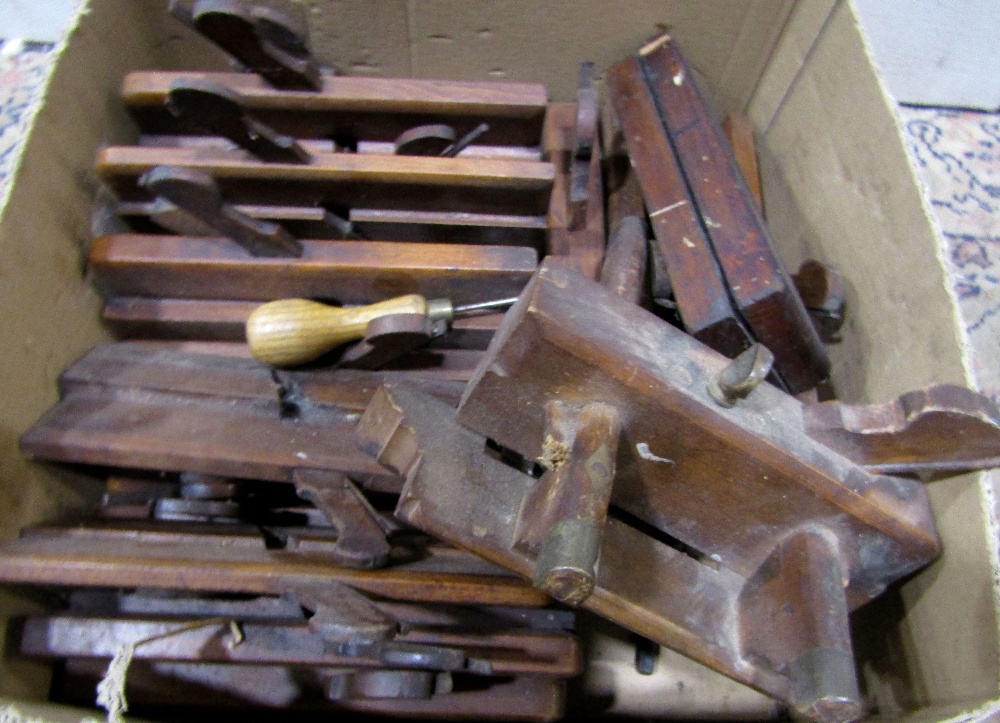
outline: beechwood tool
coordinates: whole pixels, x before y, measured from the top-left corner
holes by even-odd
[[[391,317],[416,317],[418,328],[423,329],[425,324],[429,326],[424,343],[444,333],[446,325],[454,319],[507,308],[516,301],[516,297],[455,307],[446,299],[427,299],[418,295],[409,295],[361,307],[336,308],[303,299],[290,299],[271,302],[256,309],[247,320],[247,338],[251,354],[260,361],[276,366],[295,366],[312,361],[343,344],[360,339],[369,334],[373,322],[384,324],[393,322]],[[406,318],[399,318],[397,322],[408,322]]]
[[[396,517],[524,576],[552,596],[591,611],[786,702],[805,717],[823,721],[851,721],[861,716],[847,614],[882,592],[889,583],[933,561],[940,549],[922,483],[904,476],[927,468],[954,472],[996,465],[1000,451],[1000,410],[982,396],[961,388],[941,387],[908,395],[886,408],[805,405],[764,381],[774,357],[756,344],[733,362],[615,293],[549,259],[505,317],[456,410],[402,383],[388,385],[374,396],[356,432],[359,445],[406,480],[396,510]],[[958,427],[968,427],[966,450],[949,445]]]
[[[925,486],[932,479],[1000,465],[1000,410],[986,398],[961,387],[934,385],[878,405],[834,402],[826,349],[843,326],[849,281],[813,258],[789,276],[767,231],[750,121],[730,118],[731,150],[673,39],[660,37],[609,69],[581,63],[573,102],[550,102],[545,86],[524,83],[337,76],[309,53],[304,15],[235,0],[174,0],[172,14],[232,57],[231,72],[146,71],[127,74],[120,94],[138,132],[129,144],[103,147],[95,166],[108,194],[89,254],[89,275],[105,299],[104,320],[128,341],[98,345],[61,373],[58,400],[20,439],[23,454],[91,476],[98,504],[77,518],[29,527],[0,546],[0,582],[46,586],[57,604],[22,621],[21,654],[58,663],[51,699],[88,705],[111,657],[133,654],[124,683],[130,703],[178,718],[222,705],[247,715],[316,711],[443,719],[549,721],[566,714],[568,679],[588,670],[611,701],[629,696],[626,673],[670,679],[655,654],[661,644],[775,699],[770,711],[825,723],[847,723],[865,715],[850,633],[850,615],[941,553]],[[631,640],[625,672],[590,644],[604,628]],[[679,716],[671,693],[643,714]],[[582,709],[608,703],[583,696]]]

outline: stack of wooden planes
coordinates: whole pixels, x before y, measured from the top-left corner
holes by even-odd
[[[24,454],[99,475],[106,488],[96,516],[30,528],[0,548],[0,581],[58,589],[64,609],[24,621],[21,654],[62,662],[53,696],[74,701],[89,697],[116,649],[133,646],[126,688],[133,707],[187,705],[355,711],[453,719],[553,720],[564,714],[566,683],[587,665],[574,629],[578,607],[757,689],[810,720],[840,722],[863,717],[847,615],[937,556],[939,545],[924,488],[927,479],[996,465],[1000,456],[1000,414],[989,400],[966,389],[938,385],[878,406],[836,402],[824,343],[834,340],[844,316],[843,283],[832,269],[810,260],[792,277],[777,256],[763,220],[751,129],[738,116],[716,123],[675,43],[663,36],[608,70],[606,112],[600,112],[591,63],[582,64],[576,103],[549,103],[545,87],[531,84],[340,77],[320,69],[292,18],[229,0],[200,0],[172,8],[178,19],[234,56],[242,72],[135,72],[125,78],[122,97],[140,132],[136,145],[103,149],[96,170],[113,197],[108,232],[93,241],[88,265],[109,325],[126,340],[97,347],[61,375],[61,400],[21,439]]]

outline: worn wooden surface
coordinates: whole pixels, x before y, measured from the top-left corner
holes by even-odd
[[[708,237],[714,249],[731,295],[754,337],[775,354],[775,372],[793,394],[811,389],[829,376],[830,363],[822,343],[789,276],[775,250],[770,235],[723,134],[697,87],[691,70],[672,41],[666,40],[646,48],[638,62],[656,99],[658,109]]]
[[[231,89],[203,81],[188,81],[180,79],[171,84],[167,100],[169,111],[183,123],[202,128],[209,134],[222,136],[263,161],[298,163],[308,163],[310,158],[308,151],[290,136],[276,132],[247,113],[240,95]]]
[[[739,573],[749,576],[764,562],[775,542],[774,531],[836,519],[831,532],[839,539],[852,608],[879,593],[891,568],[897,576],[926,563],[937,554],[938,544],[922,487],[914,481],[872,475],[814,441],[804,431],[803,406],[796,400],[764,382],[733,408],[723,408],[709,395],[708,386],[728,360],[675,328],[553,262],[546,262],[517,304],[508,313],[460,404],[459,420],[481,434],[531,460],[542,456],[549,423],[544,410],[551,399],[573,407],[600,402],[619,410],[625,444],[620,444],[611,503]],[[874,565],[862,551],[866,539],[887,547],[886,568]]]
[[[157,166],[140,177],[139,184],[147,191],[156,197],[156,203],[167,203],[176,207],[178,211],[192,217],[216,234],[233,240],[253,256],[285,258],[296,258],[302,254],[301,244],[285,229],[279,224],[254,218],[240,212],[222,200],[217,186],[211,176],[202,171],[168,166]]]
[[[453,243],[482,245],[525,246],[544,251],[547,237],[547,225],[545,216],[489,214],[458,214],[441,211],[403,211],[383,209],[352,209],[344,220],[321,207],[257,205],[233,205],[233,209],[254,219],[279,223],[296,238],[340,240],[347,238],[430,243]],[[157,202],[128,201],[117,203],[114,211],[139,233],[156,233],[166,230],[185,235],[217,235],[203,225],[196,230],[170,223],[172,219]]]
[[[361,482],[392,486],[392,476],[355,450],[351,442],[354,423],[346,413],[320,408],[301,409],[297,415],[282,419],[276,392],[273,405],[263,405],[222,397],[201,396],[195,399],[183,394],[98,386],[89,388],[77,387],[52,408],[21,438],[21,450],[30,458],[95,465],[181,471],[287,482],[295,468],[310,467],[340,471]]]
[[[480,140],[487,145],[538,147],[548,100],[545,87],[539,84],[325,76],[319,92],[306,94],[276,90],[258,77],[247,73],[165,72],[131,72],[123,82],[122,97],[145,133],[199,133],[198,128],[179,124],[166,110],[165,104],[170,85],[178,79],[208,82],[232,89],[239,93],[246,108],[264,123],[278,131],[299,138],[392,142],[408,129],[432,123],[450,123],[462,135],[481,122],[487,122],[491,129]]]
[[[232,600],[223,593],[202,595],[197,592],[175,591],[174,595],[167,597],[150,590],[104,590],[92,587],[72,589],[68,597],[68,608],[85,614],[107,616],[145,615],[158,617],[181,616],[201,616],[211,618],[223,618],[236,616],[255,617],[277,620],[301,620],[309,617],[305,610],[315,611],[316,600],[324,590],[345,588],[343,583],[334,583],[329,588],[322,586],[292,587],[283,596],[251,595]],[[509,631],[556,633],[573,631],[576,619],[575,613],[556,607],[521,607],[515,606],[426,604],[388,600],[366,595],[367,604],[384,616],[405,625],[430,629],[473,629],[492,632]],[[455,559],[462,555],[471,559],[470,555],[452,548],[429,546],[432,555],[446,551]]]
[[[548,213],[549,240],[547,247],[547,255],[562,257],[577,270],[589,278],[597,278],[604,255],[606,241],[604,214],[604,198],[600,144],[594,144],[591,151],[586,179],[586,201],[578,203],[575,218],[570,208],[571,169],[574,165],[576,145],[575,131],[578,107],[573,103],[552,103],[547,116],[544,137],[545,157],[554,164],[556,171]],[[578,182],[582,184],[584,176],[578,167]]]
[[[652,295],[658,299],[673,294],[685,328],[695,337],[727,356],[735,356],[749,346],[751,338],[745,323],[731,302],[722,270],[706,235],[663,126],[654,100],[646,84],[642,69],[636,59],[629,58],[614,66],[608,76],[610,98],[637,178],[640,184],[656,242],[656,251],[653,255]]]
[[[552,431],[546,438],[547,449],[560,447],[558,455],[550,455],[549,467],[536,484],[537,498],[525,500],[520,512],[514,545],[536,554],[533,582],[539,589],[568,604],[578,604],[592,593],[615,470],[615,462],[621,431],[619,415],[614,408],[598,403],[584,405],[576,414],[563,408],[558,402],[552,402],[547,411]]]
[[[335,218],[330,212],[320,207],[258,205],[240,205],[231,207],[240,213],[255,219],[278,223],[296,238],[328,239],[337,240],[345,238],[346,226],[342,219]],[[214,236],[219,235],[204,224],[189,226],[185,223],[177,224],[174,217],[176,212],[172,204],[166,205],[162,201],[142,201],[120,202],[114,205],[113,211],[131,228],[140,233],[158,233],[168,231],[184,235],[197,235]]]
[[[532,215],[545,214],[555,174],[550,163],[512,159],[448,158],[336,153],[315,154],[309,164],[260,163],[241,151],[182,148],[150,148],[138,146],[112,146],[101,151],[96,164],[98,176],[123,200],[145,200],[149,196],[137,186],[137,178],[158,165],[169,165],[203,171],[214,177],[227,203],[271,205],[324,205],[331,208],[374,208],[396,210],[439,211],[499,214]]]
[[[444,556],[403,563],[384,570],[357,570],[335,566],[326,559],[311,560],[295,550],[268,550],[257,529],[239,534],[223,525],[211,525],[202,533],[127,528],[107,525],[100,527],[47,527],[27,529],[20,539],[0,544],[0,580],[9,583],[116,588],[137,588],[280,595],[297,586],[339,582],[366,593],[388,599],[428,603],[530,606],[545,606],[550,599],[526,583],[484,567],[482,562],[449,552]]]
[[[594,64],[590,62],[582,62],[576,100],[576,117],[573,132],[573,143],[572,154],[569,165],[568,202],[569,228],[575,230],[585,225],[589,200],[591,162],[594,150],[599,144],[598,132],[599,118],[597,89],[593,86]]]
[[[1000,465],[1000,409],[989,398],[965,388],[951,385],[937,385],[909,393],[884,404],[856,405],[834,402],[807,405],[804,410],[805,431],[808,435],[857,463],[870,469],[888,474],[914,474],[922,472],[943,476]]]
[[[197,339],[213,341],[245,342],[245,323],[251,312],[259,306],[259,302],[147,298],[140,297],[111,297],[106,303],[102,313],[104,320],[120,338]]]
[[[647,268],[648,246],[644,223],[641,217],[629,216],[621,220],[614,228],[610,237],[600,275],[600,282],[603,287],[612,291],[620,297],[635,304],[641,304],[647,297]]]
[[[387,537],[388,532],[378,514],[357,487],[344,474],[323,470],[306,469],[293,471],[292,478],[298,496],[312,503],[331,522],[338,532],[337,542],[330,551],[335,561],[341,565],[363,569],[382,567],[388,560],[392,549]]]
[[[729,112],[722,122],[722,127],[733,153],[735,160],[738,165],[761,214],[764,215],[764,205],[757,151],[753,125],[749,117],[745,113]]]
[[[537,676],[499,678],[484,688],[442,690],[429,698],[368,698],[328,699],[331,678],[349,673],[356,679],[363,671],[338,668],[300,671],[295,678],[295,689],[301,694],[292,701],[288,700],[289,672],[279,667],[240,665],[213,665],[209,671],[196,664],[155,665],[138,659],[129,669],[127,696],[133,710],[167,712],[179,716],[190,715],[192,711],[184,702],[194,699],[224,714],[246,715],[247,700],[280,709],[281,713],[343,716],[352,712],[392,718],[422,716],[435,720],[450,719],[476,721],[494,717],[514,721],[554,721],[563,715],[566,694],[564,682]],[[93,705],[94,689],[106,670],[107,662],[95,660],[68,660],[65,673],[53,691],[54,700],[83,707]],[[377,691],[382,685],[353,680],[344,686],[349,693],[363,692],[368,685]]]
[[[380,240],[434,243],[451,243],[511,246],[527,246],[537,249],[541,254],[546,248],[547,224],[545,216],[485,214],[459,214],[440,212],[397,211],[382,209],[353,209],[348,216],[360,237]]]
[[[373,399],[358,428],[359,444],[384,463],[408,477],[396,511],[397,517],[433,535],[464,548],[527,579],[534,578],[535,557],[510,544],[516,535],[517,513],[539,481],[483,451],[485,438],[460,425],[451,409],[399,385],[390,385]],[[611,513],[601,539],[600,562],[592,594],[580,606],[779,698],[788,696],[789,684],[781,675],[744,663],[730,627],[743,578],[724,567],[716,569],[646,534]]]
[[[244,638],[239,645],[225,645],[231,631],[227,623],[216,623],[172,639],[168,638],[136,647],[136,659],[183,662],[376,668],[385,666],[376,657],[343,654],[324,648],[323,640],[311,632],[306,621],[286,621],[252,620],[239,623]],[[568,635],[542,635],[511,632],[477,633],[473,631],[444,632],[426,628],[413,630],[394,638],[400,643],[419,646],[444,646],[462,651],[476,662],[471,674],[488,675],[537,675],[567,677],[577,674],[580,669],[578,643]],[[166,621],[153,618],[133,618],[124,619],[65,615],[28,618],[21,641],[21,653],[35,658],[111,658],[116,646],[166,634],[202,622],[199,618],[176,618]]]
[[[268,6],[249,5],[231,0],[197,0],[190,6],[175,2],[169,6],[173,15],[217,45],[242,65],[253,71],[275,87],[293,90],[310,91],[319,88],[321,84],[320,68],[311,56],[306,43],[307,29],[300,17],[292,16]]]
[[[385,364],[379,372],[405,371],[408,377],[438,382],[467,382],[473,374],[483,355],[482,351],[471,349],[438,348],[429,346],[405,354]],[[247,344],[238,342],[159,339],[130,339],[120,343],[133,347],[156,351],[183,352],[209,356],[247,360],[253,359]],[[317,369],[327,368],[345,371],[336,367],[338,360],[335,353],[318,361]]]
[[[95,285],[106,296],[265,301],[284,298],[308,298],[348,304],[368,304],[411,293],[421,294],[428,298],[449,298],[456,306],[517,296],[538,264],[535,250],[529,248],[417,244],[359,241],[302,241],[303,256],[294,260],[251,256],[234,242],[218,238],[118,234],[97,238],[92,245],[89,262]]]
[[[634,507],[614,493],[600,544],[600,560],[593,590],[579,605],[796,707],[800,714],[816,721],[854,721],[859,707],[846,613],[880,592],[889,580],[927,562],[938,550],[929,515],[918,484],[869,476],[868,489],[858,487],[866,473],[854,467],[841,488],[806,478],[808,467],[784,479],[747,461],[753,447],[740,443],[734,469],[715,469],[703,477],[690,464],[692,452],[714,458],[736,437],[699,443],[670,429],[674,459],[656,456],[667,448],[634,440],[647,438],[625,414],[617,463],[636,452],[651,466],[680,467],[683,474],[660,479],[658,489],[644,488],[642,508],[681,514],[677,524],[654,531]],[[526,529],[518,517],[537,513],[539,501],[549,498],[545,475],[537,479],[488,452],[487,438],[461,425],[451,408],[400,383],[377,393],[357,429],[360,446],[406,478],[395,516],[535,582],[541,557],[520,543]],[[759,548],[765,555],[745,566],[718,547],[690,544],[689,533],[697,523],[714,532],[727,522],[713,516],[715,509],[729,506],[724,497],[749,485],[755,500],[741,499],[728,526],[742,531],[748,527],[769,537]],[[760,396],[798,403],[774,389],[746,402],[753,427],[761,429]],[[674,374],[691,376],[706,360],[688,352]],[[697,497],[693,507],[666,496],[679,485],[690,498],[706,487],[710,501]],[[648,390],[651,380],[632,363],[622,369],[633,384]],[[786,532],[803,529],[805,547],[792,545],[782,553]],[[539,400],[521,397],[516,400],[518,425],[525,423],[523,411]],[[583,395],[606,404],[609,398],[607,382],[590,383],[605,393]],[[511,390],[492,389],[495,416],[505,415],[497,401]],[[549,399],[577,399],[570,383]],[[802,452],[812,465],[825,453],[815,448]],[[506,358],[505,374],[519,378],[521,369]],[[538,371],[540,358],[528,351],[523,362]],[[708,420],[691,418],[685,421],[705,432]],[[549,429],[559,431],[558,417],[548,413]],[[769,445],[791,442],[765,433]],[[683,383],[684,393],[697,397],[696,387]],[[532,454],[515,446],[508,448],[531,460]],[[632,481],[616,474],[618,489]],[[557,352],[564,360],[570,349],[562,346]],[[563,379],[581,379],[571,370]],[[777,485],[778,497],[765,490]],[[543,450],[541,463],[553,458]],[[795,492],[789,485],[809,484]],[[873,557],[873,546],[886,552]],[[555,435],[547,433],[546,449]]]
[[[620,155],[625,150],[619,146],[624,143],[619,133],[612,131],[615,135],[611,142],[613,149],[606,170],[609,185],[608,198],[608,218],[609,238],[600,275],[601,284],[621,297],[638,304],[647,304],[652,294],[649,273],[650,242],[647,236],[646,218],[641,188],[634,170],[627,158]]]
[[[742,651],[748,659],[764,661],[772,669],[786,671],[793,684],[792,701],[798,716],[819,721],[855,721],[865,716],[865,710],[857,682],[848,615],[842,580],[843,569],[836,549],[829,539],[806,528],[781,540],[770,557],[746,583],[740,595],[740,634]]]
[[[153,347],[146,344],[119,343],[96,346],[60,375],[60,394],[68,395],[81,388],[104,386],[240,399],[262,405],[278,402],[278,393],[284,386],[294,396],[300,393],[310,404],[352,412],[363,411],[371,397],[384,381],[400,378],[398,373],[349,370],[275,371],[255,360],[219,355],[198,354],[174,349]],[[457,382],[408,377],[422,390],[456,405],[465,385]]]
[[[96,348],[61,376],[62,399],[21,438],[23,452],[35,458],[95,465],[197,472],[233,477],[290,482],[296,469],[322,469],[340,472],[379,489],[398,489],[399,480],[356,450],[351,440],[357,412],[386,377],[382,373],[347,370],[277,374],[258,362],[229,357],[191,354],[118,343]],[[461,383],[446,381],[447,377],[468,377],[480,355],[436,379],[417,383],[454,403],[461,390]],[[401,363],[424,369],[433,365],[435,352],[425,352],[425,358],[405,357]]]

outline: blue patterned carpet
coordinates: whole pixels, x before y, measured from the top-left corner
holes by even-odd
[[[940,225],[946,245],[951,282],[959,303],[959,310],[968,333],[972,363],[981,389],[1000,402],[1000,114],[944,109],[902,107],[900,111],[905,133],[925,183],[934,214]]]
[[[37,44],[26,44],[19,41],[0,41],[0,206],[6,195],[7,180],[14,171],[17,157],[35,109],[42,94],[52,63],[51,45]]]

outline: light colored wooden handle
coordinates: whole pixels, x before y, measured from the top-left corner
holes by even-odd
[[[287,299],[266,303],[255,310],[247,320],[246,334],[251,354],[260,361],[273,366],[294,366],[312,361],[342,344],[363,338],[369,321],[388,314],[427,314],[427,301],[423,296],[412,294],[361,307],[339,308],[304,299]]]

